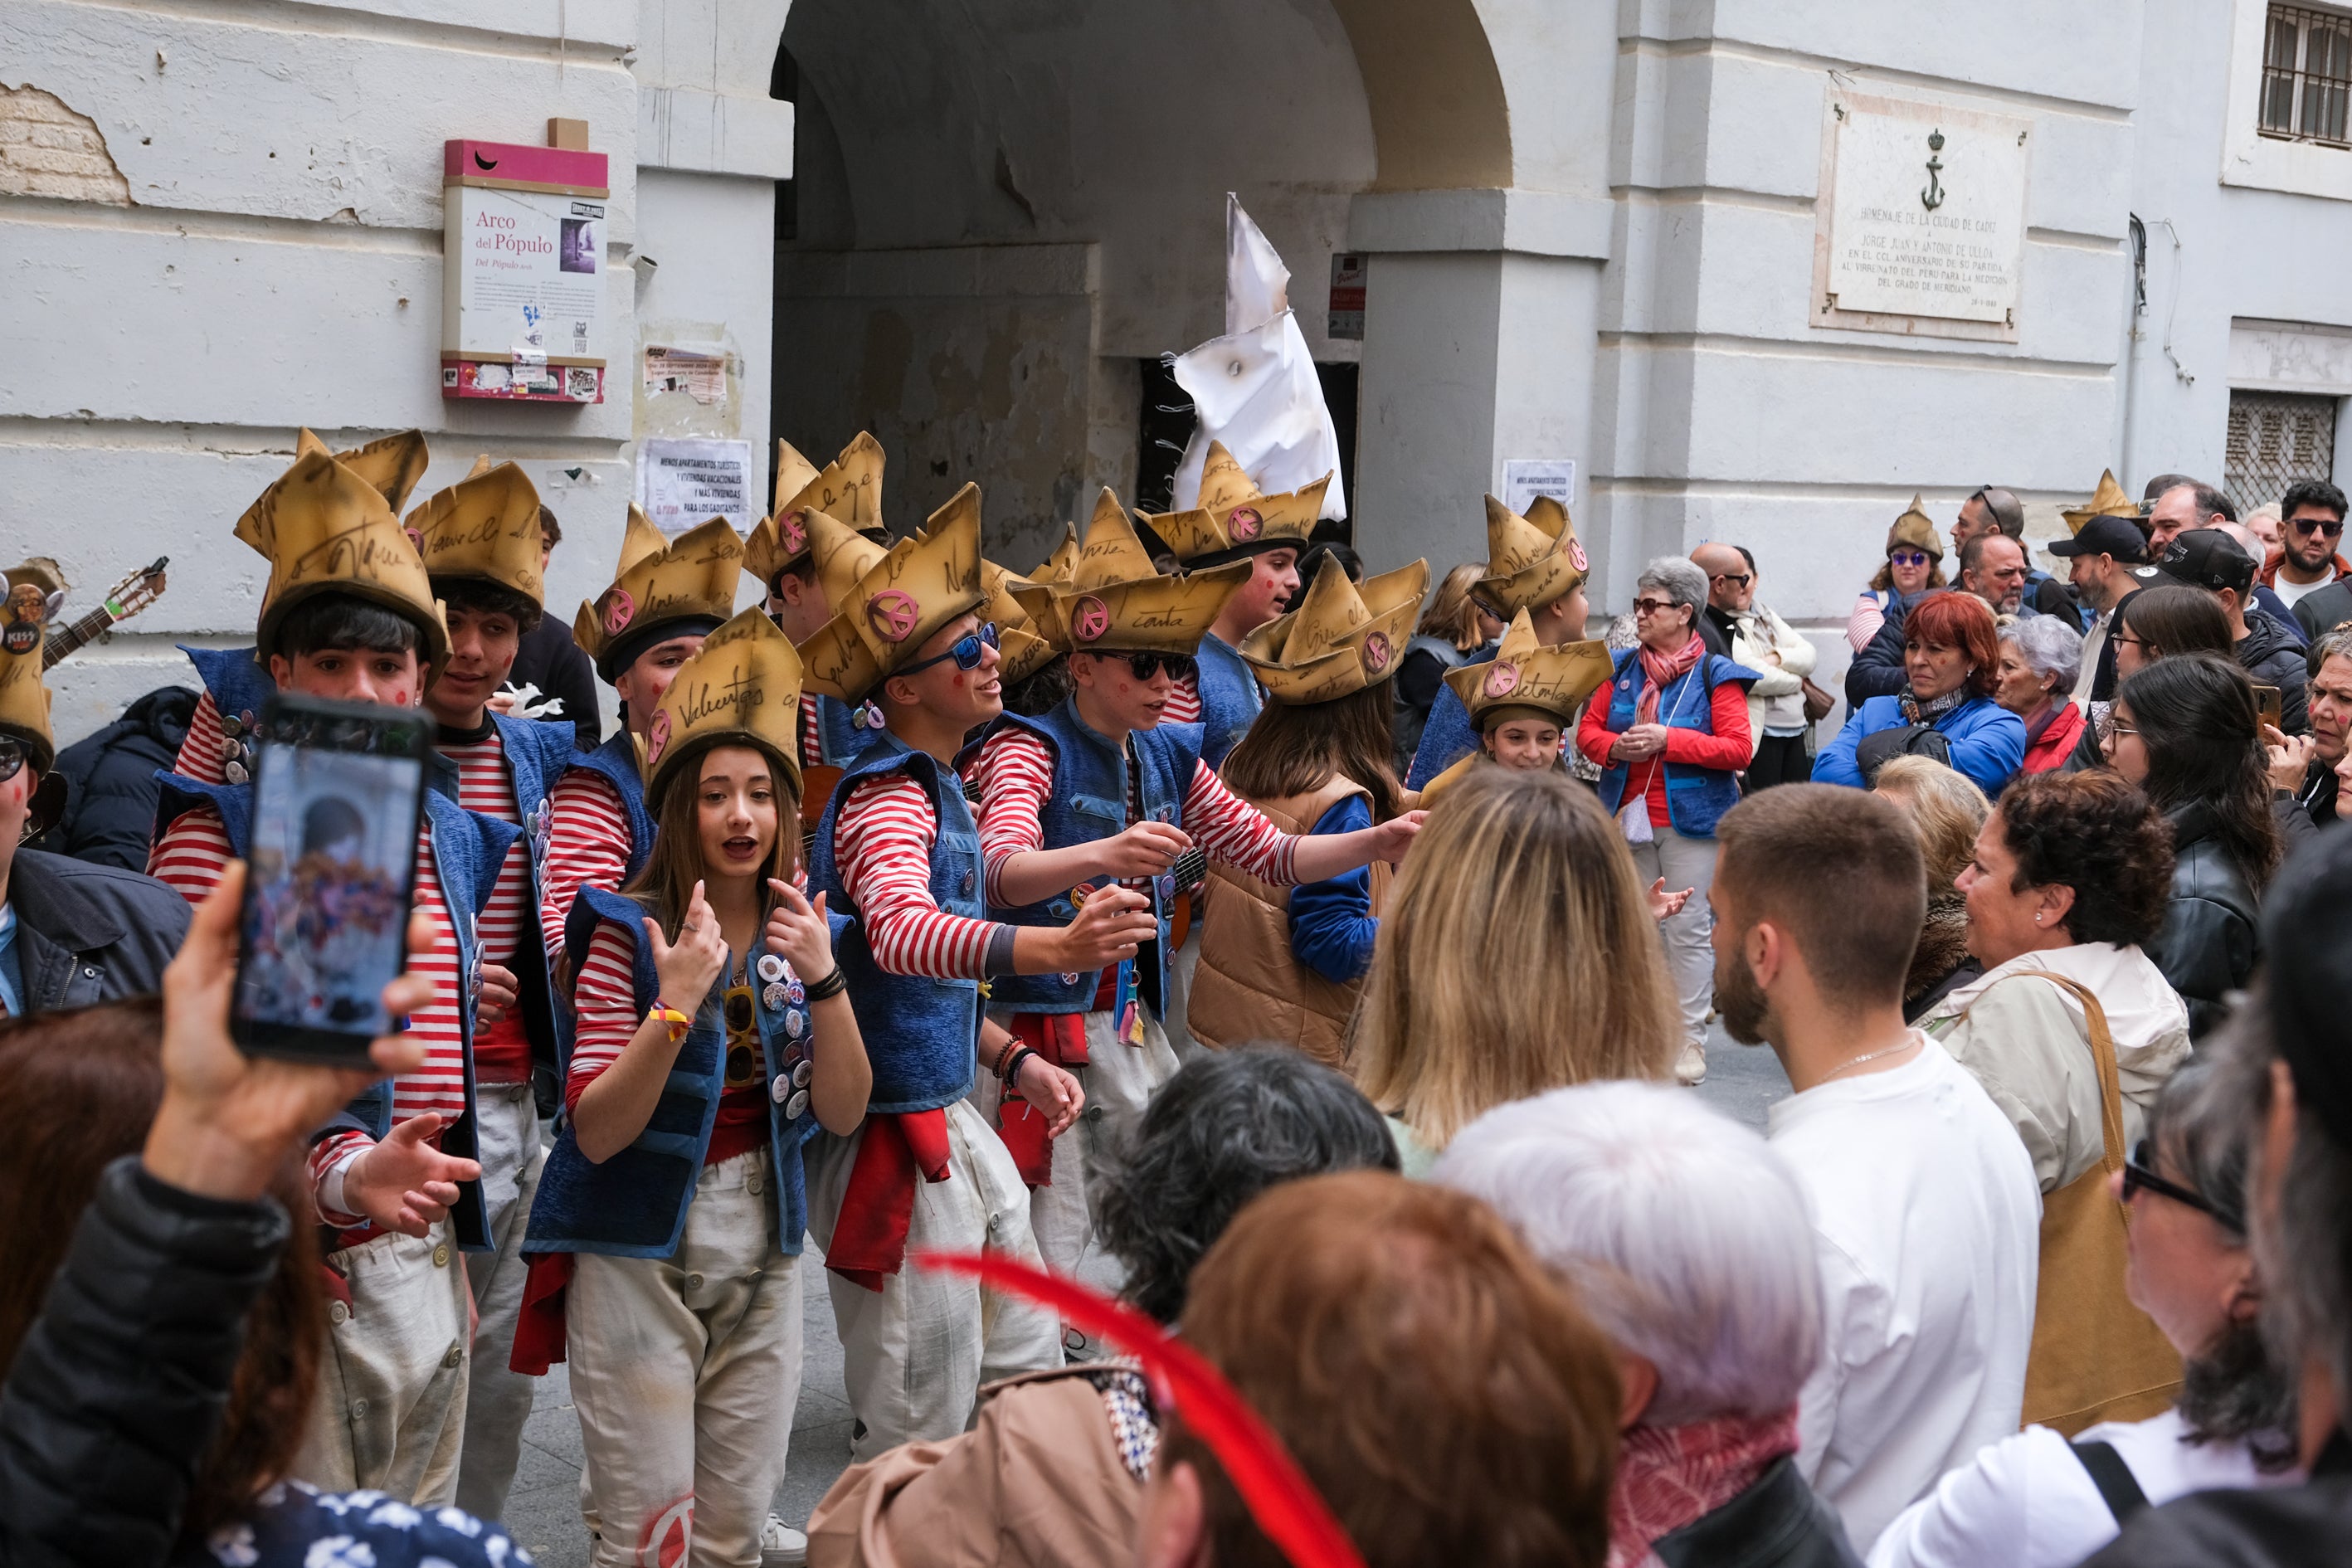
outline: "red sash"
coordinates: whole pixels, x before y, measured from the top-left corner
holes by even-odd
[[[1007,1085],[999,1110],[999,1131],[1026,1185],[1033,1189],[1050,1185],[1052,1154],[1047,1119]],[[1086,1066],[1089,1061],[1083,1014],[1017,1014],[1011,1019],[1008,1029],[1017,1041],[1055,1065],[1066,1068]]]
[[[887,1276],[898,1273],[903,1266],[918,1178],[935,1183],[950,1179],[950,1145],[944,1109],[892,1115],[868,1115],[826,1256],[826,1268],[866,1289],[881,1292]]]

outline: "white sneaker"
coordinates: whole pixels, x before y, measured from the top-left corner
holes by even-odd
[[[788,1526],[777,1516],[770,1514],[761,1529],[759,1539],[761,1568],[803,1568],[807,1562],[807,1539],[803,1533]]]
[[[1683,1086],[1695,1087],[1704,1082],[1706,1076],[1706,1063],[1704,1047],[1697,1044],[1685,1044],[1675,1063],[1675,1077]]]

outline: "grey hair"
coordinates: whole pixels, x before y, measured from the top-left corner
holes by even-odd
[[[1618,1346],[1654,1363],[1660,1384],[1643,1424],[1661,1427],[1720,1415],[1769,1415],[1792,1407],[1822,1352],[1822,1327],[1816,1247],[1806,1194],[1788,1165],[1756,1134],[1671,1087],[1617,1080],[1563,1089],[1496,1109],[1464,1129],[1435,1166],[1434,1180],[1485,1199],[1509,1221],[1538,1257],[1575,1281],[1588,1312]]]
[[[2352,623],[2341,623],[2313,640],[2306,654],[2307,671],[2315,677],[2328,658],[2341,658],[2352,662]]]
[[[1636,581],[1636,593],[1653,586],[1663,591],[1673,604],[1692,606],[1695,617],[1709,601],[1709,584],[1706,574],[1686,557],[1667,555],[1652,559],[1643,569]]]
[[[2015,644],[2033,673],[2040,677],[2057,676],[2057,690],[2070,690],[2078,679],[2084,640],[2082,635],[2059,616],[2047,615],[2021,618],[2000,629],[2000,640]]]

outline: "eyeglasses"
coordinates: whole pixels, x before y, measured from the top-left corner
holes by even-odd
[[[983,647],[991,649],[1000,647],[1000,637],[997,627],[992,623],[984,623],[978,630],[959,640],[946,652],[903,668],[897,674],[906,677],[951,658],[963,672],[974,669],[982,663]]]
[[[2341,538],[2345,530],[2345,522],[2341,520],[2298,517],[2288,521],[2287,526],[2299,533],[2318,535],[2328,538]]]
[[[2137,725],[2112,719],[2108,722],[2108,733],[2111,738],[2119,739],[2126,737],[2138,737],[2142,732]]]
[[[2148,1140],[2143,1137],[2134,1147],[2122,1170],[2122,1198],[2127,1205],[2137,1192],[2144,1191],[2161,1195],[2206,1215],[2234,1232],[2243,1233],[2242,1220],[2223,1211],[2202,1194],[2154,1173]]]
[[[1633,602],[1632,608],[1636,616],[1661,615],[1670,610],[1679,607],[1675,602],[1650,598],[1640,598]]]
[[[1714,584],[1727,584],[1739,588],[1745,588],[1754,580],[1751,574],[1710,574],[1710,582]]]
[[[1889,553],[1887,557],[1890,564],[1907,568],[1927,565],[1935,558],[1924,552],[1914,550],[1898,550]]]
[[[5,782],[16,776],[26,761],[26,750],[22,742],[11,735],[0,735],[0,782]]]
[[[1150,681],[1164,668],[1172,679],[1180,681],[1195,678],[1197,674],[1197,660],[1192,656],[1171,653],[1139,653],[1120,654],[1106,652],[1096,656],[1102,658],[1124,658],[1137,681]]]

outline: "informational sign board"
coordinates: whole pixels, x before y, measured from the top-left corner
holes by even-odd
[[[650,521],[666,534],[675,535],[721,516],[740,533],[747,533],[761,514],[756,504],[757,489],[752,477],[753,450],[750,443],[738,440],[688,438],[646,438],[637,443],[635,499]]]
[[[1576,461],[1569,458],[1546,459],[1506,459],[1504,466],[1504,493],[1500,499],[1515,512],[1524,516],[1537,496],[1549,495],[1573,510]]]
[[[1364,332],[1368,270],[1366,258],[1360,254],[1335,253],[1331,259],[1331,274],[1328,310],[1327,337],[1335,340],[1362,340]]]
[[[607,156],[599,153],[452,139],[445,144],[445,247],[442,374],[444,396],[599,404],[604,400],[603,260],[608,205]]]
[[[1826,124],[1822,199],[1818,204],[1815,324],[1955,335],[2013,337],[2021,297],[2032,121],[1925,103],[1832,92]]]

